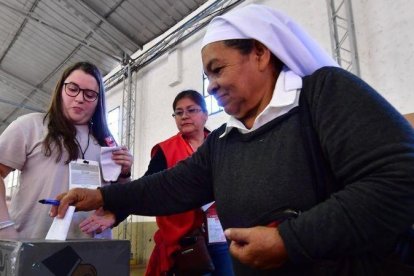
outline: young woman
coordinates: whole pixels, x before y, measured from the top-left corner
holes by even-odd
[[[69,183],[69,167],[79,160],[99,162],[101,147],[113,145],[114,141],[106,123],[105,96],[101,73],[94,65],[87,62],[79,62],[66,69],[57,83],[50,106],[46,114],[34,113],[22,116],[12,123],[0,136],[0,171],[1,175],[0,220],[9,226],[0,229],[0,238],[37,238],[44,239],[53,220],[48,215],[49,207],[38,203],[40,199],[53,197],[62,192],[69,190],[74,183]],[[21,170],[20,182],[17,192],[13,196],[9,211],[6,204],[3,179],[14,169]],[[122,147],[119,151],[113,151],[113,160],[122,167],[119,181],[128,181],[132,162],[132,157],[126,148]],[[81,233],[78,224],[89,215],[86,212],[75,213],[67,238],[92,237]],[[103,181],[98,184],[99,176],[99,170],[92,180],[99,185],[108,185]]]

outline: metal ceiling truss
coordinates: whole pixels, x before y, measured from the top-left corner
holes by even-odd
[[[121,140],[121,144],[126,146],[134,157],[135,131],[135,104],[136,86],[136,82],[132,76],[131,65],[127,63],[126,68],[126,75],[124,79],[123,86],[122,118],[121,133],[122,133]],[[128,239],[132,241],[132,216],[129,216],[121,225],[121,227],[118,227],[118,239]],[[133,180],[133,167],[131,167],[131,176]]]
[[[329,23],[331,34],[331,42],[332,50],[335,59],[341,67],[357,75],[360,75],[359,61],[357,49],[355,30],[351,0],[327,0]]]

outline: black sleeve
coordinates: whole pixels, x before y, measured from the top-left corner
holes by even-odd
[[[214,195],[212,181],[211,156],[210,141],[214,135],[213,134],[208,136],[207,140],[189,157],[179,162],[173,167],[151,175],[145,176],[126,184],[120,185],[109,185],[101,188],[104,204],[104,209],[117,213],[121,210],[133,214],[145,216],[162,216],[180,213],[197,208],[214,200]]]
[[[158,149],[153,157],[152,157],[148,166],[147,172],[143,175],[146,176],[147,176],[161,171],[167,169],[167,163],[166,158],[163,152],[159,147]]]
[[[165,156],[163,152],[159,147],[158,149],[153,157],[152,157],[148,166],[147,172],[143,176],[147,176],[164,170],[167,169],[167,162]],[[130,215],[130,211],[126,210],[121,210],[116,212],[116,222],[113,227],[115,227]]]
[[[339,68],[326,68],[316,72],[313,76],[304,79],[302,91],[308,100],[313,124],[325,156],[333,173],[338,190],[325,200],[299,215],[297,219],[292,219],[279,225],[279,230],[291,260],[296,263],[368,253],[383,254],[391,250],[398,235],[410,227],[414,222],[414,133],[412,128],[399,112],[371,87],[359,78]]]

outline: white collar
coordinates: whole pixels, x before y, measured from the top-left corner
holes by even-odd
[[[278,77],[271,100],[268,105],[256,118],[251,129],[246,128],[241,121],[232,116],[231,115],[226,125],[226,129],[220,137],[221,138],[228,134],[232,128],[236,128],[243,133],[247,133],[255,130],[276,118],[286,113],[294,107],[298,105],[299,92],[302,87],[302,78],[288,68],[284,67]]]

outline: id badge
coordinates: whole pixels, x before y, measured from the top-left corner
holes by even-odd
[[[210,208],[206,210],[207,229],[208,235],[208,239],[209,243],[219,243],[226,242],[226,239],[220,222],[217,213],[215,206],[214,208]]]
[[[69,163],[69,189],[76,188],[84,188],[95,189],[101,186],[101,179],[99,163],[96,161],[86,160],[82,159],[78,159]]]

